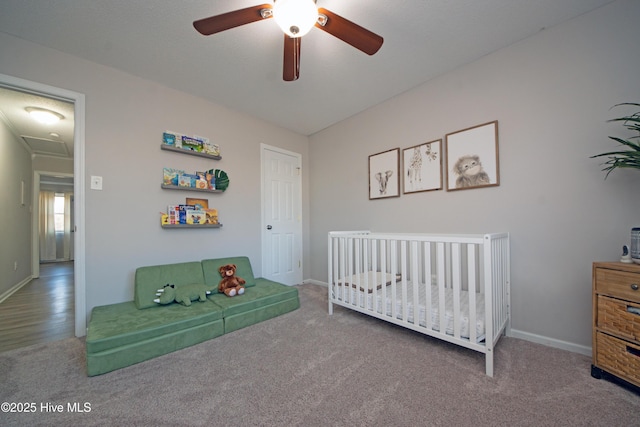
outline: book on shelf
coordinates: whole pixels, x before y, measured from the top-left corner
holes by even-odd
[[[186,198],[186,200],[185,201],[187,205],[191,205],[195,206],[195,208],[199,210],[203,210],[208,208],[208,199],[190,198]]]
[[[184,135],[174,132],[170,131],[167,131],[163,132],[162,140],[163,144],[177,148],[182,148],[182,136]]]
[[[215,225],[219,224],[217,209],[209,208],[202,208],[200,202],[204,199],[193,199],[187,198],[187,204],[172,205],[168,205],[166,213],[161,212],[161,225]]]
[[[202,152],[208,154],[215,156],[220,156],[220,149],[218,144],[211,143],[209,139],[207,138],[194,135],[194,138],[198,140],[202,141],[202,148],[203,148]]]
[[[193,209],[195,210],[187,210],[186,213],[186,223],[192,225],[202,225],[206,223],[206,213],[202,210],[197,210]]]
[[[203,150],[203,143],[202,141],[195,138],[183,135],[182,138],[182,148],[189,151],[202,152]]]
[[[217,209],[209,208],[205,209],[203,209],[206,215],[206,223],[209,224],[217,224],[219,223],[218,218],[218,213]]]
[[[178,205],[178,210],[177,208],[178,216],[178,223],[181,224],[187,224],[188,212],[196,209],[194,205]]]
[[[185,174],[185,171],[183,170],[172,168],[165,167],[163,170],[163,185],[178,185],[179,176]]]
[[[179,216],[178,212],[179,208],[178,205],[169,205],[167,209],[167,218],[168,224],[178,224],[179,222]]]
[[[206,173],[204,172],[194,172],[197,177],[197,178],[195,182],[195,188],[202,189],[209,189],[209,185],[206,179]]]
[[[196,184],[198,180],[198,176],[194,174],[183,174],[178,176],[178,186],[182,187],[191,188],[197,188]]]

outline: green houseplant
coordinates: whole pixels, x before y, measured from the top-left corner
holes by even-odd
[[[640,110],[629,115],[609,120],[609,122],[620,122],[628,129],[636,133],[636,135],[626,139],[610,136],[609,138],[621,144],[626,148],[621,147],[616,151],[611,151],[591,156],[591,158],[600,157],[608,157],[607,161],[602,164],[605,166],[602,171],[606,171],[605,179],[614,170],[618,168],[625,168],[640,169]],[[626,106],[631,106],[639,109],[640,104],[636,103],[620,103],[613,107]]]

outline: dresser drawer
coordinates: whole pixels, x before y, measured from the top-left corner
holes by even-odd
[[[613,270],[602,268],[595,269],[596,293],[608,295],[623,299],[640,303],[640,274],[622,271]]]
[[[640,304],[620,300],[600,295],[599,294],[597,309],[597,327],[600,329],[630,340],[640,340]]]
[[[596,361],[597,366],[634,384],[640,386],[640,345],[635,344],[598,332],[596,335],[597,348]]]

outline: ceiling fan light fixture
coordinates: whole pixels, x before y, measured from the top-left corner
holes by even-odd
[[[275,0],[273,10],[273,17],[284,33],[293,38],[300,37],[308,33],[318,20],[318,10],[314,0]]]
[[[47,109],[36,107],[28,107],[24,109],[30,114],[32,118],[42,124],[49,125],[56,123],[60,120],[64,119],[64,116],[56,112]]]

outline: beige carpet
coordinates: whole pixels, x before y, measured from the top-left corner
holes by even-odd
[[[296,311],[172,354],[97,377],[86,377],[83,340],[74,338],[0,353],[0,401],[35,408],[34,413],[0,413],[0,426],[56,425],[165,426],[585,426],[631,426],[640,424],[640,396],[611,382],[590,377],[590,358],[512,338],[502,338],[495,351],[495,378],[485,377],[482,355],[340,308],[331,316],[327,315],[326,288],[303,284],[300,288],[301,308]],[[46,412],[53,407],[63,412]],[[69,412],[75,408],[85,412]]]

